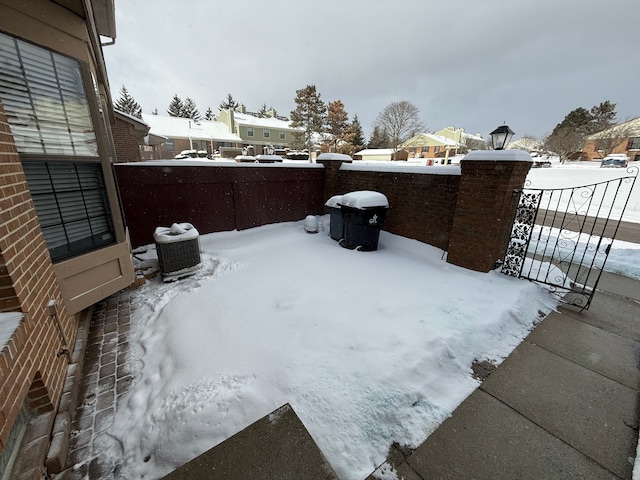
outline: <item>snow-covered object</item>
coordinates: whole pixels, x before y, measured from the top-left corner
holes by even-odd
[[[237,155],[235,158],[236,161],[241,162],[254,162],[256,161],[256,157],[255,156],[245,155]]]
[[[304,223],[304,228],[307,233],[318,233],[319,229],[318,221],[317,221],[316,217],[312,215],[309,215],[305,218]]]
[[[461,160],[497,161],[515,161],[534,162],[530,154],[524,150],[514,149],[507,150],[477,150],[469,153]]]
[[[328,160],[349,161],[353,161],[352,157],[346,154],[334,153],[321,153],[316,159],[316,161],[324,160]]]
[[[343,197],[342,195],[335,195],[328,199],[324,206],[326,206],[330,208],[339,208]]]
[[[199,233],[193,225],[189,223],[175,223],[168,227],[157,227],[154,232],[154,241],[157,243],[169,243],[183,241],[193,239],[199,237]]]
[[[383,207],[388,208],[389,204],[386,196],[379,192],[363,190],[365,191],[357,191],[348,193],[342,196],[342,200],[340,201],[340,205],[360,209],[379,207]]]
[[[279,155],[269,154],[261,154],[256,157],[256,159],[260,162],[283,162],[283,157]]]
[[[23,313],[17,312],[0,312],[0,352],[6,346],[18,327],[23,317]]]

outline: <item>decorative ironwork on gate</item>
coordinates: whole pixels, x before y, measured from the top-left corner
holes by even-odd
[[[528,180],[523,190],[513,192],[520,196],[510,239],[501,269],[505,274],[530,280],[545,285],[564,302],[585,309],[589,308],[604,266],[619,228],[638,174],[638,167],[628,167],[620,177],[598,183],[569,188],[547,189],[530,188],[531,184]]]

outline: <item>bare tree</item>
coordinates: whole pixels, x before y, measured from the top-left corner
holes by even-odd
[[[398,145],[426,129],[419,117],[419,111],[417,107],[408,101],[400,101],[389,104],[378,116],[374,123],[374,127],[378,127],[380,131],[385,131],[391,140],[391,145],[394,150],[394,159],[395,161]]]
[[[581,151],[584,144],[584,134],[580,131],[571,127],[564,127],[562,128],[556,128],[553,133],[548,136],[544,142],[544,146],[546,150],[556,153],[563,164],[570,154]]]

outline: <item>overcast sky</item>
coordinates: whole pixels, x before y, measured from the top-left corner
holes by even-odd
[[[117,34],[116,43],[104,49],[114,102],[123,84],[146,113],[165,113],[174,94],[193,99],[202,115],[209,106],[215,113],[229,92],[250,111],[257,111],[263,103],[287,117],[295,107],[296,90],[315,84],[323,102],[342,100],[351,120],[357,113],[368,141],[376,116],[391,102],[406,100],[417,106],[429,132],[451,125],[486,136],[496,127],[506,122],[516,133],[515,139],[527,134],[539,137],[549,133],[570,111],[578,107],[590,108],[607,99],[617,104],[618,121],[640,116],[640,42],[639,38],[640,0],[392,0],[270,0],[116,0]]]

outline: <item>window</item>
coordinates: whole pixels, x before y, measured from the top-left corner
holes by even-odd
[[[249,137],[253,137],[254,135],[253,127],[247,127],[247,134]]]
[[[92,162],[75,162],[63,161],[23,161],[23,167],[39,220],[52,261],[56,262],[106,246],[115,242],[110,213],[106,196],[101,164]]]
[[[630,142],[628,150],[640,150],[640,137],[634,137],[630,139]]]
[[[436,154],[440,152],[440,146],[434,146],[434,153]]]
[[[286,139],[285,138],[285,132],[281,130],[279,132],[279,138],[282,140]]]
[[[269,138],[270,136],[270,130],[265,128],[263,131],[264,137],[265,138]]]
[[[96,139],[84,88],[79,63],[72,59],[0,33],[0,95],[19,153],[31,154],[85,156],[97,157],[98,151]]]
[[[116,242],[103,176],[96,138],[84,85],[81,67],[78,61],[0,33],[0,96],[20,157],[38,217],[52,261],[61,261]]]
[[[165,146],[166,150],[173,152],[175,148],[174,141],[174,139],[168,138],[165,143]]]

